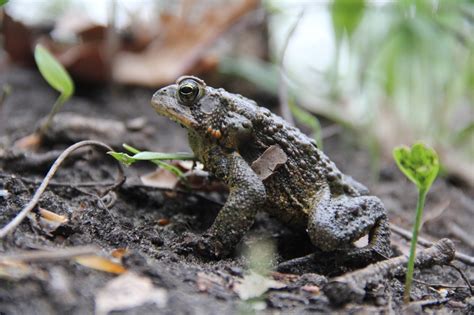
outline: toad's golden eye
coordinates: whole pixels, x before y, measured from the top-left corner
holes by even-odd
[[[178,85],[177,96],[180,102],[185,105],[190,105],[194,103],[197,99],[203,95],[204,87],[200,80],[198,80],[193,77],[184,77],[179,79],[177,83]]]

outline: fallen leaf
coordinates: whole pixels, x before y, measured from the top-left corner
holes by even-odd
[[[122,265],[114,262],[109,259],[99,256],[91,255],[93,256],[84,256],[76,257],[74,260],[78,263],[86,267],[97,270],[117,274],[123,273],[127,271]]]
[[[0,262],[0,279],[15,280],[20,280],[28,277],[33,274],[34,270],[28,265],[21,262],[4,260]]]
[[[261,156],[256,159],[252,164],[251,167],[259,177],[260,179],[264,180],[273,174],[276,169],[284,164],[289,159],[284,151],[280,146],[276,144],[269,147],[263,152]]]
[[[35,213],[31,212],[26,216],[31,220],[32,224],[36,226],[41,230],[46,233],[52,236],[59,228],[65,225],[68,221],[67,217],[55,213],[43,208],[39,208],[39,216]]]
[[[246,300],[258,297],[265,293],[270,289],[279,289],[287,287],[284,283],[270,279],[259,274],[254,272],[252,272],[245,276],[241,282],[237,282],[234,286],[234,290],[242,300]]]
[[[111,252],[111,256],[118,259],[120,259],[129,251],[125,248],[117,248]]]
[[[318,286],[312,285],[305,285],[301,287],[302,290],[316,295],[320,293],[320,288]]]
[[[165,226],[169,224],[170,222],[170,220],[166,218],[162,218],[157,221],[158,225],[163,226]]]
[[[200,292],[207,292],[211,287],[215,285],[224,286],[224,280],[220,277],[216,275],[202,272],[198,272],[197,275],[196,284]]]
[[[41,144],[42,140],[41,136],[37,133],[33,133],[29,135],[28,135],[17,140],[13,145],[14,147],[23,149],[27,150],[31,150],[34,151],[38,149]]]
[[[270,274],[274,280],[284,282],[286,283],[293,282],[299,279],[300,277],[300,276],[295,274],[291,274],[276,272],[271,272]]]
[[[173,189],[180,179],[172,173],[162,168],[158,168],[157,170],[147,174],[141,176],[140,178],[143,184],[147,186],[162,188],[169,189]]]
[[[134,273],[128,272],[108,282],[105,287],[99,290],[95,297],[96,313],[98,315],[105,315],[113,311],[123,311],[135,308],[148,303],[153,303],[159,308],[165,307],[167,302],[167,291],[163,289],[154,287],[153,283],[149,278],[138,275]]]
[[[242,0],[229,2],[222,5],[206,8],[205,12],[200,17],[196,17],[194,6],[200,3],[196,1],[192,6],[183,6],[183,13],[180,17],[162,13],[160,17],[160,23],[159,36],[150,44],[146,50],[140,53],[120,52],[115,56],[112,68],[112,76],[114,81],[125,84],[134,84],[155,87],[173,82],[176,78],[186,73],[197,73],[215,65],[215,61],[211,58],[205,58],[207,48],[213,43],[228,29],[245,14],[256,7],[260,1],[254,0]],[[188,17],[193,16],[193,21]]]
[[[19,21],[16,21],[3,10],[2,31],[4,40],[3,44],[3,48],[8,54],[12,61],[24,65],[34,65],[33,51],[32,49],[33,43],[33,38],[32,31],[25,25]]]
[[[39,212],[42,218],[49,221],[54,222],[56,222],[62,224],[67,223],[68,221],[67,217],[63,215],[59,215],[46,209],[40,207],[39,210]]]

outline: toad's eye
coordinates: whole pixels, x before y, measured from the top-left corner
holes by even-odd
[[[202,96],[204,87],[201,82],[191,77],[186,77],[181,80],[178,80],[178,85],[177,96],[180,102],[185,105],[190,105],[194,103],[198,98]]]

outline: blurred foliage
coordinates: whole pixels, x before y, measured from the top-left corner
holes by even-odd
[[[8,0],[0,0],[0,7],[6,4],[7,2],[8,4]]]
[[[361,20],[363,16],[365,7],[365,0],[333,0],[331,7],[332,22],[336,38],[338,41],[342,40],[344,34],[350,37],[353,33],[357,27]]]
[[[51,87],[61,93],[61,97],[67,99],[71,97],[74,91],[74,86],[73,82],[71,78],[61,63],[57,61],[53,55],[44,47],[39,44],[35,48],[34,55],[35,61],[41,74]]]
[[[280,17],[277,22],[269,23],[270,40],[282,45],[283,39],[276,31],[282,32],[286,29],[275,29],[282,21],[289,26],[302,7],[307,12],[299,28],[301,32],[294,36],[303,36],[306,42],[327,38],[328,34],[320,35],[327,16],[330,22],[328,32],[332,31],[332,40],[302,46],[300,40],[294,63],[285,67],[290,81],[288,86],[298,105],[359,132],[365,136],[359,138],[372,148],[378,148],[387,157],[395,145],[421,139],[435,147],[442,157],[442,161],[457,169],[456,173],[464,175],[462,169],[467,169],[474,159],[473,101],[474,97],[474,2],[469,0],[406,0],[381,2],[365,0],[337,0],[324,2],[269,0],[264,3],[271,18]],[[279,75],[268,70],[273,67],[263,62],[252,61],[251,65],[237,69],[235,73],[271,91],[267,86]],[[327,53],[332,53],[332,62],[325,62],[325,69],[318,68]],[[304,62],[314,63],[301,66],[303,71],[292,70]],[[270,46],[273,55],[278,55],[279,48]],[[233,60],[234,65],[247,62]],[[311,54],[314,58],[303,58]]]
[[[51,87],[61,93],[52,107],[51,111],[48,115],[46,123],[40,127],[41,134],[47,130],[52,122],[53,117],[59,112],[67,100],[71,97],[74,92],[74,84],[70,76],[66,70],[62,65],[46,48],[39,44],[35,46],[34,57],[35,61],[41,74]]]

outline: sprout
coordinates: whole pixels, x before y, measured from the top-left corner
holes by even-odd
[[[432,149],[426,146],[422,143],[418,143],[409,148],[404,146],[395,148],[393,152],[393,156],[400,170],[417,186],[418,192],[418,197],[415,222],[412,235],[408,265],[405,284],[404,299],[405,303],[409,303],[410,291],[413,277],[415,257],[417,240],[426,196],[439,171],[439,161],[437,153]]]
[[[71,97],[74,91],[74,84],[68,73],[64,68],[46,48],[39,44],[35,48],[34,55],[35,61],[41,74],[51,87],[60,92],[60,94],[53,106],[49,114],[46,122],[40,128],[40,133],[43,134],[49,127],[53,118],[62,107],[67,100]]]
[[[174,174],[178,177],[183,178],[183,173],[180,169],[173,165],[162,161],[165,160],[195,160],[194,155],[189,153],[165,153],[157,152],[141,151],[127,144],[123,144],[123,147],[128,151],[134,155],[132,156],[123,152],[119,152],[111,151],[107,153],[125,165],[129,166],[138,161],[149,161],[167,170]]]

